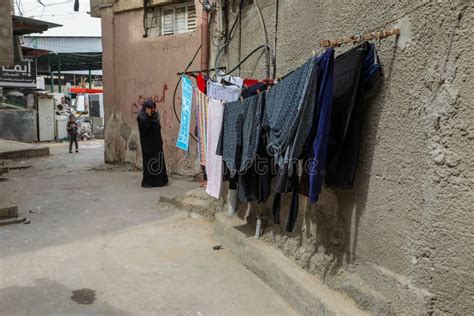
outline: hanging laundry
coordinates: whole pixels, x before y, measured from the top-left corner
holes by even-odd
[[[257,95],[248,98],[244,100],[248,107],[243,121],[242,128],[243,133],[242,138],[242,153],[239,171],[244,172],[251,167],[255,160],[257,155],[257,151],[260,144],[260,137],[262,130],[263,111],[265,107],[265,91]]]
[[[219,83],[208,80],[207,87],[207,93],[208,97],[217,100],[227,102],[231,102],[235,101],[239,99],[241,94],[241,89],[236,86],[225,86]]]
[[[265,90],[257,96],[258,102],[253,102],[249,105],[243,125],[242,156],[240,167],[239,188],[239,199],[246,202],[257,201],[260,203],[265,203],[271,193],[272,163],[272,157],[268,155],[266,148],[266,134],[262,132],[262,122],[265,105]]]
[[[248,88],[249,88],[261,82],[257,79],[244,79],[243,83],[243,87]]]
[[[242,143],[244,122],[247,110],[248,107],[258,103],[258,95],[247,99],[227,103],[224,109],[223,120],[220,137],[219,145],[217,149],[217,154],[221,155],[226,166],[230,173],[230,177],[234,177],[240,168],[242,153]]]
[[[187,76],[182,76],[182,100],[181,117],[181,121],[180,128],[176,145],[177,147],[186,151],[188,150],[188,146],[191,120],[191,111],[192,105],[193,89],[191,80]]]
[[[281,193],[292,192],[292,196],[286,230],[290,232],[293,230],[298,215],[299,201],[298,196],[300,192],[300,183],[297,159],[302,158],[311,161],[318,159],[324,160],[327,141],[332,100],[333,67],[334,59],[334,49],[328,49],[323,54],[316,56],[312,59],[312,66],[315,71],[307,74],[310,78],[310,84],[306,93],[302,96],[307,104],[299,120],[294,140],[289,146],[283,159],[284,163],[278,165],[278,170],[273,207],[273,215],[275,223],[279,223],[280,218],[281,200]],[[312,169],[303,171],[303,177],[306,183],[311,183],[312,172],[321,166],[317,164]],[[292,74],[298,74],[298,69],[280,82],[276,87],[283,82],[292,78]],[[307,188],[312,186],[306,185]]]
[[[222,101],[216,100],[210,98],[208,102],[207,131],[207,146],[206,163],[207,183],[206,192],[210,195],[216,198],[220,198],[221,191],[223,172],[223,168],[222,157],[217,155],[216,151],[219,140],[221,126],[224,108]]]
[[[373,43],[367,43],[368,47],[368,52],[364,60],[363,67],[362,82],[364,86],[364,91],[366,92],[372,89],[375,81],[381,73],[382,68],[380,62],[379,57],[376,50],[376,45]]]
[[[242,90],[242,96],[243,98],[247,98],[257,94],[266,90],[267,90],[268,85],[262,82],[259,82],[249,87],[244,86],[244,87]]]
[[[200,73],[196,76],[196,80],[197,86],[200,92],[206,94],[206,84],[207,82],[202,73]]]
[[[332,105],[334,78],[334,49],[329,49],[318,59],[318,89],[313,122],[313,127],[307,141],[307,154],[303,171],[302,183],[309,183],[307,195],[312,203],[317,202],[322,186],[322,182],[326,165],[327,152]]]
[[[266,95],[266,105],[264,115],[264,127],[268,132],[268,148],[271,153],[275,155],[276,161],[280,167],[289,162],[297,159],[300,155],[311,127],[312,120],[312,113],[311,109],[313,106],[311,100],[314,100],[315,89],[316,57],[313,58],[297,69],[276,85],[269,89]]]
[[[376,74],[380,72],[380,66],[376,54],[375,47],[367,43],[363,43],[341,55],[336,58],[334,68],[335,75],[333,105],[331,120],[330,140],[328,149],[327,172],[325,179],[326,184],[333,187],[346,188],[352,188],[354,180],[361,141],[363,105],[363,92],[368,89],[366,86]]]
[[[222,75],[217,75],[216,78],[218,83],[222,83],[222,81],[226,82],[229,85],[234,85],[240,88],[240,89],[243,87],[244,81],[242,78],[234,76],[228,75],[220,76]]]
[[[198,141],[198,154],[201,166],[206,166],[206,157],[207,139],[206,135],[207,127],[207,106],[208,100],[207,96],[203,94],[200,90],[194,89],[195,116],[196,130],[196,137]]]
[[[239,200],[249,202],[256,201],[259,203],[265,203],[272,193],[271,186],[272,179],[274,175],[272,165],[273,167],[273,158],[267,153],[266,146],[267,142],[265,133],[261,133],[258,147],[257,148],[257,155],[252,165],[246,171],[241,173],[238,180],[239,196]]]

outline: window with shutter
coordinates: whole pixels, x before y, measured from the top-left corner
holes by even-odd
[[[173,35],[174,33],[174,9],[163,9],[162,12],[162,35],[166,36],[167,35]]]
[[[187,6],[187,30],[190,31],[196,30],[196,12],[194,4],[189,6]]]
[[[176,8],[175,11],[175,33],[182,33],[187,31],[186,7],[182,7],[180,8]]]
[[[196,17],[196,9],[194,4],[190,4],[167,6],[161,8],[161,35],[164,36],[178,34],[196,30],[196,26],[197,22]]]

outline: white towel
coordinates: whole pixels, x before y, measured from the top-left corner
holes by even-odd
[[[223,176],[223,164],[221,156],[216,155],[216,150],[219,140],[222,122],[223,112],[224,107],[222,102],[214,99],[210,98],[208,104],[207,131],[207,156],[206,165],[207,183],[206,192],[210,195],[216,198],[220,198]]]

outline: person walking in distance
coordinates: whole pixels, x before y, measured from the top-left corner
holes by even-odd
[[[75,116],[72,113],[69,117],[69,120],[67,124],[67,129],[69,140],[69,153],[72,153],[72,148],[74,142],[76,151],[74,152],[78,153],[78,139],[77,141],[78,133],[78,127]]]

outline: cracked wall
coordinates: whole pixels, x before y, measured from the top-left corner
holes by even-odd
[[[390,1],[381,6],[377,1],[330,1],[296,0],[280,1],[277,55],[277,76],[281,76],[305,62],[318,47],[319,40],[368,30],[398,19],[384,28],[399,27],[402,33],[398,39],[393,37],[383,40],[378,46],[384,75],[366,98],[366,111],[361,151],[354,189],[349,191],[324,189],[320,204],[306,207],[302,198],[299,221],[293,234],[284,233],[285,219],[280,227],[272,225],[269,211],[270,205],[256,208],[270,219],[263,238],[282,250],[303,268],[323,279],[327,284],[348,294],[362,307],[377,313],[429,314],[433,313],[472,314],[474,310],[474,259],[473,217],[474,153],[473,64],[474,12],[473,1]],[[239,47],[242,58],[264,41],[255,5],[250,2],[242,13],[242,33],[240,45],[238,31],[228,50],[226,64],[231,67],[238,63]],[[264,57],[258,54],[249,59],[239,71],[242,77],[265,77]],[[275,0],[259,0],[270,39],[273,45]],[[237,1],[227,1],[231,23],[236,11]],[[336,53],[344,52],[344,48],[337,48]]]

